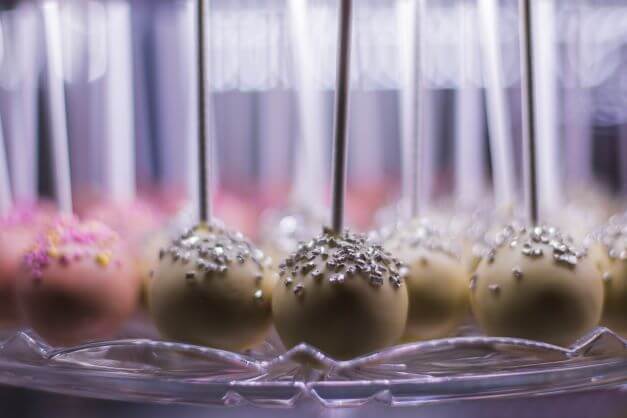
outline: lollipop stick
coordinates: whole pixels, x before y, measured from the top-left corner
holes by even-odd
[[[416,93],[413,67],[415,60],[415,51],[414,42],[416,42],[416,25],[415,21],[416,15],[415,10],[417,6],[416,1],[409,0],[397,2],[397,13],[399,24],[399,42],[401,77],[401,85],[399,89],[400,109],[402,172],[402,201],[405,205],[402,215],[408,218],[412,216],[410,203],[412,196],[413,185],[416,179],[415,167],[417,162],[412,160],[411,151],[415,136],[414,130],[415,124],[414,118],[416,117],[413,106],[413,98]]]
[[[211,198],[210,183],[210,174],[209,165],[211,161],[212,149],[212,142],[209,137],[210,129],[209,122],[210,114],[209,110],[208,83],[209,79],[207,62],[208,58],[208,51],[206,27],[209,4],[209,0],[197,0],[197,38],[198,90],[198,106],[199,128],[198,136],[199,200],[199,214],[201,222],[208,223],[211,219],[211,207],[210,202]]]
[[[131,20],[129,4],[120,2],[105,2],[107,17],[107,46],[108,66],[105,78],[106,87],[105,98],[106,102],[105,139],[107,150],[105,154],[107,161],[105,165],[107,188],[113,200],[125,202],[130,201],[135,197],[135,164],[134,117],[132,91],[133,93],[131,38]]]
[[[45,0],[42,4],[42,9],[46,46],[45,58],[46,62],[46,72],[48,111],[50,116],[52,147],[54,166],[54,178],[57,203],[60,211],[66,213],[72,213],[72,202],[71,185],[66,114],[66,108],[62,75],[62,50],[61,45],[58,2]]]
[[[412,218],[418,218],[422,212],[424,205],[422,191],[425,185],[425,167],[422,167],[421,158],[427,156],[429,151],[430,147],[426,140],[423,128],[425,124],[425,109],[423,99],[425,98],[424,89],[424,81],[422,76],[423,54],[423,33],[422,29],[425,4],[425,0],[416,0],[414,15],[416,29],[414,43],[414,59],[412,63],[413,73],[413,90],[411,107],[414,114],[413,139],[411,142],[412,179],[413,177],[410,199],[410,211]]]
[[[560,160],[558,114],[558,87],[557,82],[558,72],[556,60],[560,52],[557,48],[556,31],[555,23],[556,15],[555,5],[553,1],[537,1],[533,3],[532,11],[536,29],[534,33],[537,40],[534,50],[534,61],[535,77],[534,88],[536,112],[535,117],[538,152],[536,156],[538,172],[538,191],[541,204],[540,210],[547,209],[552,211],[558,208],[562,200]]]
[[[485,165],[483,147],[483,117],[482,98],[478,87],[473,84],[472,75],[477,73],[476,40],[474,28],[471,24],[473,18],[471,4],[461,1],[458,6],[460,20],[459,43],[460,72],[459,81],[459,86],[456,92],[455,146],[455,182],[456,194],[462,206],[467,207],[475,204],[478,196],[483,195],[484,177],[483,169]]]
[[[424,136],[423,122],[425,117],[423,103],[425,97],[421,73],[421,47],[422,37],[420,31],[423,2],[419,0],[412,0],[405,2],[399,2],[399,12],[401,40],[400,44],[403,45],[401,59],[403,81],[404,85],[401,93],[402,121],[402,142],[403,168],[402,179],[404,196],[408,203],[407,214],[409,218],[417,217],[421,211],[423,196],[419,195],[424,178],[425,167],[420,168],[420,155],[425,155],[427,145]]]
[[[337,88],[335,100],[334,143],[333,170],[332,222],[332,228],[334,232],[341,233],[343,229],[346,179],[347,151],[349,86],[350,80],[350,57],[352,0],[341,0],[338,24],[339,35],[338,40],[337,71]]]
[[[323,145],[324,135],[322,130],[323,122],[323,111],[322,94],[316,90],[313,69],[315,67],[312,41],[307,29],[309,16],[307,0],[292,0],[288,1],[289,27],[293,42],[294,72],[298,92],[297,96],[300,125],[300,141],[296,157],[294,184],[291,198],[295,204],[310,207],[317,205],[322,195],[325,183],[322,175],[324,164],[323,157],[324,149]]]
[[[519,7],[521,50],[522,94],[522,110],[525,182],[525,193],[529,222],[533,225],[537,225],[539,220],[537,182],[536,149],[535,114],[534,80],[533,65],[532,19],[531,0],[519,0]]]
[[[486,105],[488,110],[487,117],[491,150],[491,158],[494,169],[493,177],[495,200],[500,207],[507,207],[513,202],[515,189],[513,156],[512,152],[511,123],[509,117],[502,62],[501,48],[499,40],[499,6],[497,0],[478,0],[478,9],[483,40],[481,51],[486,65]]]
[[[9,172],[7,162],[2,122],[0,118],[0,216],[6,215],[10,209],[12,201],[11,190],[9,180]]]

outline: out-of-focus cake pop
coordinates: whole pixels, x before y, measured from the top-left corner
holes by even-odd
[[[604,285],[604,306],[602,320],[602,324],[623,335],[627,335],[627,214],[623,213],[612,217],[607,224],[597,230],[592,236],[593,242],[590,248],[590,254],[596,261],[601,272]]]
[[[529,226],[508,226],[498,236],[493,247],[480,262],[470,282],[472,308],[479,325],[490,335],[526,338],[565,346],[570,344],[597,325],[601,316],[603,300],[603,288],[600,275],[591,258],[574,244],[572,239],[555,228],[541,224],[539,218],[537,154],[534,119],[534,89],[532,76],[533,56],[531,37],[532,10],[530,0],[520,0],[521,56],[523,80],[523,107],[525,183]]]
[[[106,226],[95,222],[81,223],[73,217],[59,219],[50,229],[39,237],[33,249],[25,254],[25,267],[17,283],[17,296],[20,309],[27,323],[51,344],[70,345],[90,340],[111,336],[134,310],[137,296],[137,282],[132,279],[134,268],[126,247],[118,235]]]
[[[498,238],[497,243],[480,263],[470,281],[471,299],[475,316],[482,328],[490,335],[519,337],[543,341],[567,346],[599,323],[603,303],[603,288],[598,271],[591,257],[573,245],[572,239],[564,235],[554,228],[541,226],[533,227],[508,226]]]
[[[405,281],[409,297],[409,309],[404,340],[410,341],[440,338],[451,334],[467,317],[469,309],[467,275],[461,263],[461,248],[426,220],[417,220],[405,225],[399,226],[385,242],[385,246],[402,260],[406,266]]]
[[[8,214],[0,219],[0,323],[14,323],[18,321],[18,314],[15,301],[15,283],[19,274],[24,254],[34,245],[37,234],[52,220],[53,210],[45,205],[17,205]]]
[[[50,114],[50,134],[54,171],[54,188],[60,215],[45,232],[38,237],[34,246],[24,257],[24,266],[16,284],[18,306],[27,324],[36,330],[50,343],[57,345],[68,345],[110,336],[134,310],[137,296],[137,281],[133,279],[134,270],[127,247],[115,232],[100,223],[82,223],[72,216],[72,195],[65,107],[62,79],[59,83],[61,55],[58,32],[59,28],[58,16],[45,9],[43,15],[46,43],[47,110]]]
[[[200,125],[198,140],[199,150],[199,206],[200,224],[185,233],[159,254],[160,261],[149,287],[149,308],[156,325],[163,336],[180,341],[202,344],[221,349],[236,350],[251,348],[263,339],[271,327],[271,294],[273,283],[266,273],[267,258],[241,234],[232,232],[216,225],[211,216],[211,192],[208,165],[211,161],[212,140],[208,137],[212,127],[208,126],[209,100],[206,76],[207,60],[206,20],[208,11],[207,0],[197,0],[198,68],[199,111]]]

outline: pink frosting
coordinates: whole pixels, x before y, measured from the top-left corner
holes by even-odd
[[[54,222],[52,227],[38,237],[34,248],[24,256],[24,264],[35,277],[41,277],[44,271],[51,263],[56,262],[63,266],[68,266],[74,261],[80,260],[84,257],[93,257],[100,266],[108,265],[111,250],[114,244],[119,241],[119,236],[113,231],[104,225],[96,222],[81,223],[76,217],[61,217]]]

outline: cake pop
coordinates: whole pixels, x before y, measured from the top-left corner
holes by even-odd
[[[603,288],[600,275],[591,258],[574,244],[572,239],[554,227],[542,225],[539,221],[538,210],[536,157],[536,140],[534,128],[534,105],[532,69],[531,19],[530,0],[520,0],[521,34],[522,43],[521,56],[523,79],[523,111],[527,202],[529,226],[508,226],[498,236],[493,247],[480,262],[470,281],[472,309],[479,324],[489,335],[527,338],[567,346],[598,324],[601,316],[603,297]]]
[[[240,350],[252,347],[263,340],[271,324],[270,304],[273,282],[268,274],[267,258],[241,235],[215,225],[200,224],[188,231],[160,252],[160,262],[150,286],[149,303],[151,314],[162,335],[175,340],[196,343],[229,350]]]
[[[279,265],[279,279],[273,294],[273,312],[276,328],[284,344],[289,347],[305,342],[319,348],[335,358],[347,359],[392,345],[400,339],[405,329],[408,304],[407,292],[401,274],[402,264],[381,247],[368,241],[365,236],[348,232],[338,234],[326,229],[322,234],[301,245],[299,249]]]
[[[465,318],[468,312],[468,292],[464,271],[460,262],[461,248],[448,238],[443,228],[437,228],[435,223],[424,218],[423,180],[426,156],[425,136],[420,128],[424,110],[416,98],[421,88],[416,88],[415,84],[422,86],[423,78],[420,73],[421,53],[420,42],[422,38],[421,33],[414,33],[413,29],[422,27],[421,22],[424,10],[419,3],[413,3],[414,9],[406,11],[411,18],[406,20],[409,45],[406,52],[409,56],[405,60],[408,77],[407,83],[410,87],[406,93],[408,97],[403,101],[404,111],[408,107],[413,110],[402,114],[411,120],[412,124],[404,124],[407,134],[402,141],[403,163],[403,197],[399,208],[405,209],[404,214],[408,218],[391,228],[384,228],[381,234],[387,247],[405,263],[405,280],[409,301],[409,308],[404,340],[409,341],[439,338],[450,334]]]
[[[232,232],[216,224],[211,215],[210,206],[210,186],[208,164],[212,159],[210,153],[213,144],[209,138],[208,113],[209,104],[206,81],[207,55],[205,38],[207,5],[206,0],[197,0],[198,68],[199,113],[200,125],[198,140],[199,150],[199,204],[200,224],[185,233],[159,254],[160,261],[149,287],[149,306],[152,318],[160,332],[164,337],[186,342],[202,344],[221,349],[236,350],[249,349],[264,339],[271,325],[271,293],[273,284],[267,272],[267,258],[241,234]]]
[[[24,257],[25,267],[17,281],[17,297],[20,310],[28,324],[48,342],[57,345],[71,345],[112,335],[134,310],[137,293],[137,282],[131,279],[134,271],[126,246],[117,234],[102,224],[94,222],[81,223],[74,217],[61,217],[55,224],[38,238],[36,244]]]
[[[0,219],[0,323],[9,324],[20,322],[15,299],[15,283],[18,277],[22,263],[23,256],[34,244],[38,233],[52,220],[53,210],[45,205],[17,205],[8,214]]]
[[[602,320],[602,324],[623,335],[627,335],[627,214],[623,213],[610,218],[609,222],[592,234],[593,242],[590,249],[590,254],[596,261],[601,272],[604,285],[604,306]]]
[[[46,34],[46,74],[48,85],[47,106],[51,116],[51,133],[55,194],[61,215],[38,237],[34,246],[24,257],[24,266],[18,278],[16,295],[19,308],[26,322],[50,343],[56,345],[68,345],[110,336],[134,310],[138,287],[136,281],[132,279],[133,269],[126,246],[119,236],[107,227],[98,223],[82,223],[72,215],[72,197],[65,106],[62,82],[57,78],[61,72],[61,54],[58,16],[48,8],[43,8],[43,15]]]
[[[467,277],[461,262],[461,247],[426,220],[420,219],[397,228],[385,242],[385,246],[402,260],[406,266],[405,281],[409,297],[409,309],[404,340],[409,341],[433,339],[449,335],[466,319],[469,307]]]
[[[603,288],[598,271],[591,257],[573,245],[573,240],[555,228],[542,226],[528,227],[511,225],[505,228],[494,246],[480,263],[470,280],[471,300],[475,317],[483,329],[490,335],[520,337],[564,345],[568,345],[598,324],[600,319],[603,301]]]
[[[404,332],[407,315],[407,292],[401,273],[402,264],[379,246],[370,242],[363,236],[343,230],[346,166],[348,91],[352,0],[340,2],[338,72],[337,83],[334,158],[332,229],[325,229],[322,234],[301,245],[298,250],[279,265],[279,279],[273,292],[272,309],[276,328],[286,347],[292,347],[300,343],[308,343],[337,359],[349,359],[396,343]]]

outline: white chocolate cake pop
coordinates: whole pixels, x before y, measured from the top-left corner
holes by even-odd
[[[136,306],[138,284],[134,277],[134,267],[127,247],[117,234],[102,224],[95,222],[81,223],[73,217],[61,218],[45,233],[40,236],[33,249],[25,255],[25,268],[17,283],[17,301],[26,322],[48,342],[55,345],[72,345],[95,339],[110,337],[133,312]]]
[[[385,242],[385,246],[400,258],[406,265],[405,281],[409,298],[409,310],[404,340],[409,341],[433,339],[444,337],[451,334],[464,320],[469,312],[467,274],[461,262],[461,248],[425,220],[417,220],[406,225],[398,227]]]
[[[307,343],[338,359],[348,359],[392,345],[399,341],[405,329],[408,306],[407,290],[401,275],[402,263],[393,257],[380,246],[369,242],[365,236],[346,232],[337,235],[328,230],[308,242],[301,244],[298,250],[279,265],[279,277],[273,295],[272,309],[276,328],[286,347],[292,347],[300,343]]]
[[[594,242],[590,249],[590,254],[596,262],[601,272],[604,285],[604,306],[602,320],[602,324],[623,335],[627,335],[627,213],[611,217],[608,223],[593,234]]]
[[[571,238],[561,234],[557,229],[548,227],[526,227],[508,226],[497,238],[495,245],[481,261],[470,281],[472,309],[479,324],[488,335],[526,338],[566,346],[570,344],[597,325],[601,317],[603,301],[603,288],[601,277],[592,260],[587,254],[574,247]]]
[[[268,260],[263,253],[247,241],[241,233],[232,232],[213,225],[201,224],[183,234],[159,254],[159,264],[149,287],[148,301],[151,314],[161,334],[166,338],[228,350],[241,350],[250,348],[263,341],[271,325],[271,296],[274,285],[267,265]]]

